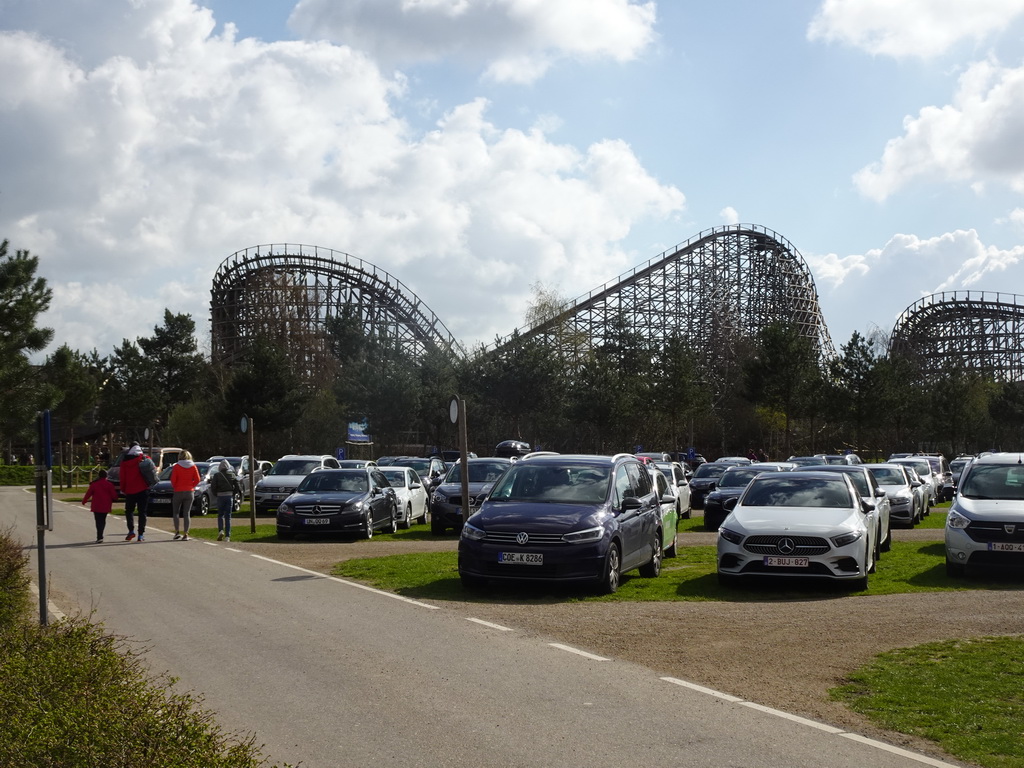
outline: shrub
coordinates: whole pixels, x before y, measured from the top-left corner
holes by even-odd
[[[28,557],[18,542],[14,540],[10,529],[0,532],[0,627],[13,626],[26,619],[30,603],[29,578],[27,573]]]
[[[0,485],[5,486],[33,486],[35,483],[34,466],[12,465],[0,465]]]

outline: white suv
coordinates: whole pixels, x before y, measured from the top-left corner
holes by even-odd
[[[340,469],[339,461],[330,455],[285,455],[279,459],[264,477],[257,482],[255,493],[256,513],[275,512],[280,505],[296,488],[308,474],[325,469]]]
[[[1010,566],[1024,572],[1024,453],[999,453],[984,456],[972,462],[963,475],[947,517],[945,529],[946,573],[951,576],[964,576],[968,566]]]

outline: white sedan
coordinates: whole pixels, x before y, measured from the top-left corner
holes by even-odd
[[[398,520],[399,527],[410,528],[415,521],[419,519],[425,524],[428,519],[428,497],[418,474],[415,470],[409,467],[384,466],[379,468],[380,472],[384,475],[395,492],[397,498]]]
[[[718,578],[722,584],[734,583],[741,578],[780,576],[848,580],[856,590],[867,590],[868,574],[875,571],[876,539],[879,529],[874,505],[862,500],[850,477],[845,473],[801,471],[763,473],[752,479],[733,507],[719,531],[717,550]]]

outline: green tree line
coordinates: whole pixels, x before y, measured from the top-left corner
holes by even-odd
[[[414,357],[395,337],[365,335],[360,319],[352,310],[329,320],[324,329],[337,367],[327,384],[315,386],[294,371],[285,348],[264,340],[251,342],[239,364],[219,368],[201,353],[192,316],[165,309],[163,323],[146,336],[124,340],[106,355],[59,346],[36,366],[29,359],[51,345],[54,331],[38,326],[53,294],[37,273],[39,259],[23,250],[9,255],[7,240],[0,244],[0,439],[7,453],[33,444],[35,414],[46,407],[53,414],[53,439],[84,449],[83,435],[92,435],[91,458],[98,458],[98,441],[113,453],[132,440],[184,446],[198,456],[246,452],[249,440],[238,428],[243,413],[255,422],[258,456],[273,459],[286,453],[332,453],[345,442],[348,421],[366,419],[374,444],[349,448],[364,456],[453,448],[457,437],[446,406],[455,393],[466,399],[471,449],[485,456],[502,439],[521,439],[549,450],[609,453],[636,449],[684,451],[691,446],[709,458],[763,448],[772,457],[850,449],[869,459],[897,450],[935,450],[950,454],[1020,446],[1024,422],[1024,387],[955,370],[924,381],[908,361],[888,358],[884,337],[865,338],[856,331],[834,360],[820,362],[810,341],[785,323],[764,327],[755,338],[736,341],[730,358],[710,371],[703,346],[712,342],[673,334],[657,339],[630,323],[626,314],[611,323],[603,343],[593,347],[557,327],[543,336],[518,335],[460,358],[432,348]],[[524,319],[528,326],[557,317],[563,302],[538,284]]]

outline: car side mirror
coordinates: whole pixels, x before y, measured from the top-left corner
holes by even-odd
[[[863,514],[868,514],[876,509],[876,505],[870,502],[861,501],[861,510]]]
[[[675,503],[675,497],[670,494],[666,494],[660,498],[661,503],[666,504]]]
[[[419,483],[413,482],[410,486],[410,488],[415,489],[421,488],[423,486]]]
[[[708,486],[708,491],[711,491],[715,490],[717,484],[715,482],[711,482]]]
[[[723,507],[726,511],[731,512],[735,509],[739,501],[739,497],[733,497],[726,499],[723,503]]]
[[[622,511],[635,510],[642,508],[643,503],[639,498],[630,496],[623,499],[621,506]]]
[[[879,498],[882,498],[887,496],[886,490],[879,488],[875,490],[874,495]]]

